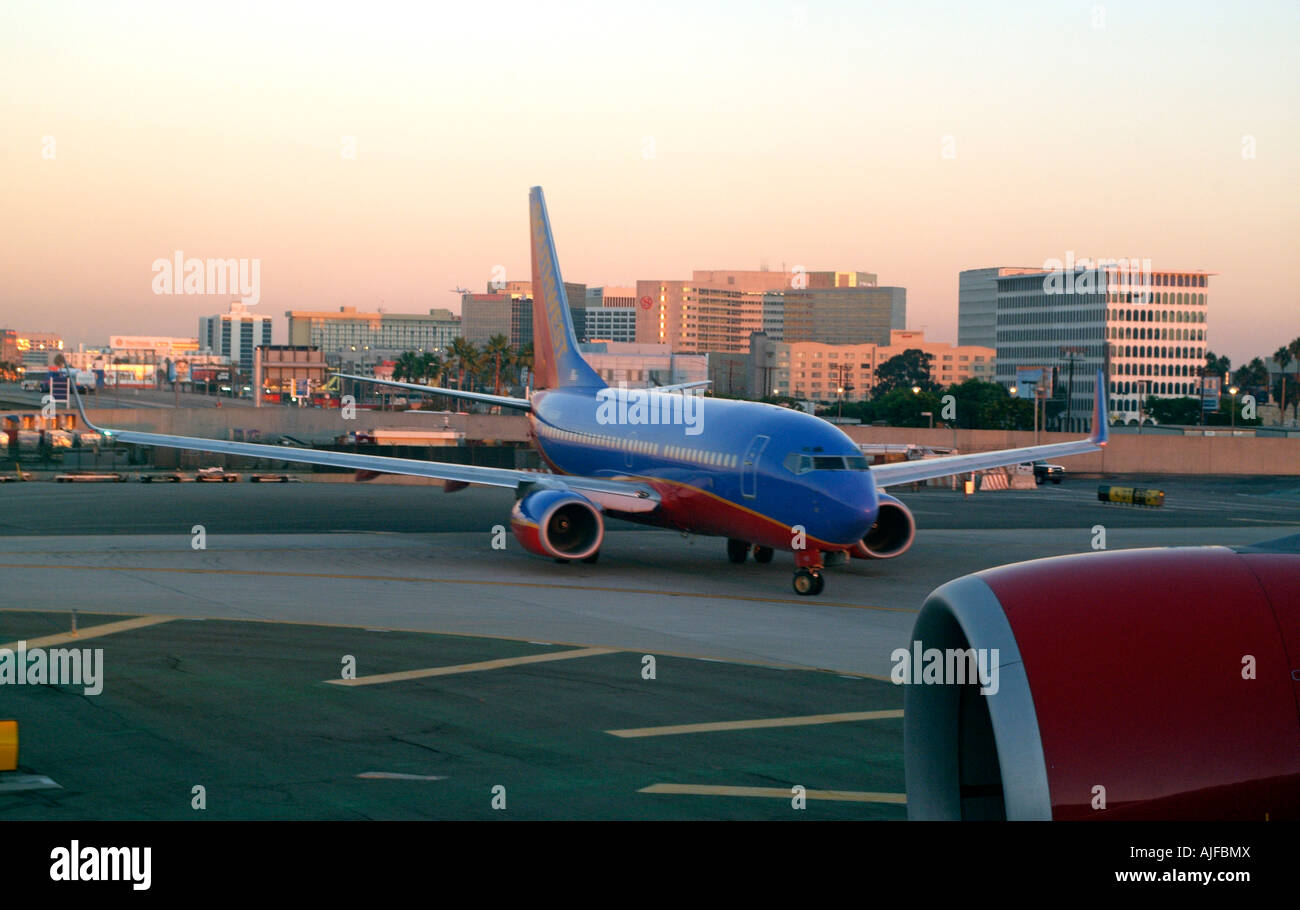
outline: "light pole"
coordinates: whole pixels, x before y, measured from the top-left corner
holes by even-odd
[[[1236,401],[1237,396],[1240,390],[1237,386],[1233,385],[1228,390],[1233,397],[1233,400],[1231,424],[1232,428],[1235,429]]]
[[[838,395],[839,397],[837,421],[842,422],[842,408],[845,389],[842,385],[838,387]]]

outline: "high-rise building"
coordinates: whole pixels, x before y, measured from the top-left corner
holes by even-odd
[[[602,287],[588,287],[586,291],[585,307],[571,306],[576,336],[580,343],[603,341],[619,343],[632,343],[636,341],[636,288]]]
[[[666,344],[677,352],[747,352],[749,334],[763,327],[763,294],[788,287],[797,274],[792,272],[729,270],[695,270],[690,280],[639,280],[636,285],[637,307],[637,343]]]
[[[1042,268],[1016,267],[994,267],[963,270],[959,275],[958,312],[958,345],[978,345],[992,347],[996,345],[997,278],[1008,275],[1028,274],[1042,272]]]
[[[1200,391],[1197,370],[1205,364],[1208,278],[1214,273],[1202,271],[1160,270],[1138,276],[1112,266],[1001,276],[997,278],[997,377],[1005,386],[1015,383],[1017,367],[1054,367],[1058,382],[1064,386],[1059,426],[1070,431],[1090,431],[1096,372],[1100,369],[1107,378],[1110,417],[1134,422],[1142,416],[1145,398],[1195,396]]]
[[[272,343],[272,317],[268,314],[252,312],[242,301],[233,300],[227,313],[206,317],[200,317],[198,343],[205,351],[227,357],[240,371],[251,375],[253,368],[254,350],[256,346]]]
[[[512,301],[516,299],[502,292],[484,294],[468,293],[462,295],[462,334],[467,341],[480,346],[484,344],[492,337],[499,334],[508,337],[512,336],[512,318],[515,308]]]
[[[887,343],[889,329],[905,326],[905,292],[900,288],[878,288],[873,273],[854,271],[808,271],[798,268],[786,271],[695,270],[690,280],[644,280],[637,283],[637,342],[667,343],[675,350],[720,353],[746,353],[752,333],[769,330],[789,340],[793,323],[796,340],[872,341]]]
[[[885,287],[848,285],[835,287],[792,289],[783,292],[782,339],[786,342],[816,342],[826,344],[864,344],[889,345],[891,332],[904,329],[906,322],[906,289],[899,287]]]
[[[18,331],[10,329],[0,329],[0,363],[5,363],[18,365],[20,361],[18,346]]]

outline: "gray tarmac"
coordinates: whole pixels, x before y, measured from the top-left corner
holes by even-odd
[[[68,629],[75,609],[85,629],[135,616],[176,618],[83,641],[105,647],[113,670],[103,695],[83,698],[54,685],[7,692],[3,709],[23,723],[23,769],[55,778],[61,789],[0,797],[0,818],[190,818],[189,782],[215,781],[226,797],[219,818],[494,818],[487,793],[497,780],[528,796],[507,813],[522,818],[788,818],[791,785],[829,793],[806,818],[902,818],[901,720],[888,717],[632,740],[611,736],[607,729],[901,709],[901,692],[887,681],[890,651],[906,644],[917,610],[930,590],[955,577],[1003,563],[1090,550],[1094,525],[1106,526],[1108,548],[1250,543],[1300,532],[1300,484],[1287,479],[1136,480],[1168,491],[1162,510],[1099,504],[1094,480],[1070,478],[1063,486],[962,496],[945,490],[900,491],[921,528],[913,548],[900,558],[829,569],[823,596],[803,599],[791,591],[792,558],[780,553],[770,565],[728,563],[723,541],[611,522],[599,564],[560,564],[526,554],[506,531],[504,549],[493,549],[494,526],[508,526],[509,492],[474,488],[449,495],[434,487],[341,484],[5,485],[0,488],[0,639],[33,639]],[[356,655],[360,674],[399,674],[356,690],[329,684],[344,654]],[[401,675],[416,670],[504,660],[477,670],[429,677]],[[533,663],[533,656],[590,647],[575,658]],[[646,655],[660,660],[659,682],[639,675]],[[203,548],[195,549],[194,526],[203,525]]]

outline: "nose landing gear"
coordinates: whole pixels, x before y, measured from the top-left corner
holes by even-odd
[[[799,568],[794,572],[793,587],[796,593],[803,596],[814,596],[820,594],[824,587],[824,579],[822,574],[818,569]]]
[[[823,560],[822,553],[818,550],[805,549],[795,551],[795,559],[797,567],[792,582],[795,592],[802,596],[814,596],[820,594],[824,587],[824,580],[821,571],[823,567]]]

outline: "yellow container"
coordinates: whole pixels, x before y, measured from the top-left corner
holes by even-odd
[[[0,771],[13,771],[17,769],[18,749],[18,726],[17,721],[11,720],[0,721]]]

